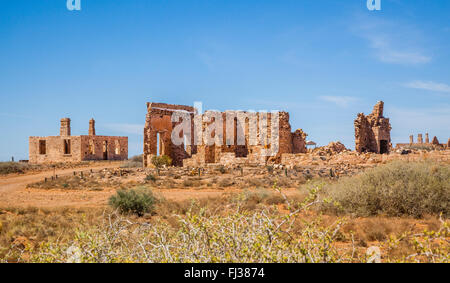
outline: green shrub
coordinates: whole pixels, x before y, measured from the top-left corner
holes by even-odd
[[[150,174],[146,176],[145,181],[150,182],[154,182],[156,181],[156,177],[154,175]]]
[[[353,213],[359,216],[367,216],[383,214],[390,216],[399,216],[406,215],[416,217],[421,217],[426,214],[438,214],[443,213],[445,217],[450,215],[450,165],[426,163],[424,162],[418,163],[397,161],[371,169],[354,177],[347,177],[332,185],[327,188],[327,194],[333,200],[339,202],[339,207],[334,209],[332,205],[325,206],[324,208],[346,213]]]
[[[219,170],[219,171],[221,174],[225,174],[226,172],[226,171],[225,167],[221,165],[218,170]]]
[[[120,210],[118,211],[124,214],[128,214],[133,213],[142,216],[146,213],[153,212],[156,199],[153,195],[151,191],[145,187],[138,187],[133,189],[122,189],[117,191],[116,195],[111,196],[109,200],[109,204],[114,208]]]
[[[151,160],[152,163],[155,167],[160,168],[164,166],[169,166],[172,164],[172,160],[169,156],[163,155],[161,156],[153,156]]]

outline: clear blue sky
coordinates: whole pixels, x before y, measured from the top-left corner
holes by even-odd
[[[450,135],[450,0],[382,0],[382,11],[368,11],[365,0],[271,0],[201,0],[81,0],[81,11],[68,11],[65,0],[0,0],[0,160],[28,159],[28,136],[59,135],[59,118],[71,117],[73,135],[87,134],[89,118],[95,117],[98,135],[129,135],[129,156],[142,152],[142,134],[147,101],[192,105],[194,101],[203,101],[204,109],[277,110],[290,111],[292,129],[302,128],[321,146],[337,139],[353,149],[353,121],[358,112],[369,113],[378,100],[385,100],[385,116],[391,118],[393,143],[406,142],[410,134],[427,133],[445,143]]]

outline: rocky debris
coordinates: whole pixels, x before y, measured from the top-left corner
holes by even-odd
[[[326,155],[332,155],[340,153],[346,151],[350,151],[345,147],[346,146],[339,141],[335,141],[337,142],[331,142],[326,146],[320,147],[313,149],[312,153],[315,154],[317,154],[321,156]]]

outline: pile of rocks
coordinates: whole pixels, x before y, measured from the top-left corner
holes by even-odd
[[[319,147],[313,150],[313,154],[322,155],[320,156],[327,155],[332,155],[340,153],[346,151],[350,151],[345,147],[346,146],[339,141],[335,141],[337,142],[330,142],[327,146]]]

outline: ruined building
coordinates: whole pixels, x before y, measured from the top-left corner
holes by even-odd
[[[92,118],[89,123],[89,135],[71,136],[71,127],[69,118],[61,118],[60,136],[34,137],[29,137],[29,162],[33,164],[64,162],[76,162],[92,160],[126,160],[128,157],[128,137],[102,136],[97,136],[95,132],[95,122]]]
[[[362,113],[359,113],[354,123],[355,129],[355,150],[360,153],[365,152],[370,152],[383,154],[384,153],[389,153],[392,146],[390,136],[391,126],[388,118],[383,117],[383,109],[384,103],[380,100],[374,107],[372,113],[366,116]]]
[[[396,144],[396,148],[403,148],[412,146],[431,147],[429,148],[438,147],[444,147],[448,148],[449,146],[450,139],[449,138],[449,142],[441,144],[436,136],[435,135],[430,143],[428,132],[425,135],[425,142],[424,142],[422,134],[418,134],[417,137],[417,142],[414,142],[414,135],[410,135],[409,138],[409,143],[398,143]]]
[[[300,129],[292,133],[287,112],[269,113],[254,113],[229,111],[221,112],[211,112],[216,116],[211,119],[205,119],[206,114],[199,114],[195,108],[188,106],[159,103],[147,103],[147,112],[144,133],[144,167],[150,166],[152,157],[156,155],[166,155],[171,157],[174,166],[202,166],[208,164],[236,165],[241,164],[256,164],[263,165],[267,163],[281,163],[281,154],[306,153],[306,134]],[[217,119],[222,121],[223,133],[215,133],[215,129],[208,133],[222,142],[210,144],[196,142],[195,137],[201,137]],[[183,142],[177,145],[172,142],[174,129],[184,122],[172,118],[175,113],[183,113],[184,117],[189,117],[187,128],[191,128],[189,134],[182,131],[180,138]],[[278,147],[275,154],[269,156],[264,153],[272,149],[269,141],[272,137],[272,123],[278,129]],[[267,126],[267,136],[258,126],[262,123]],[[254,140],[266,140],[262,145]],[[273,118],[278,118],[278,124],[272,122]],[[246,117],[240,120],[239,115],[243,115]],[[243,137],[242,141],[238,142],[238,137]],[[195,123],[201,126],[195,127]]]

